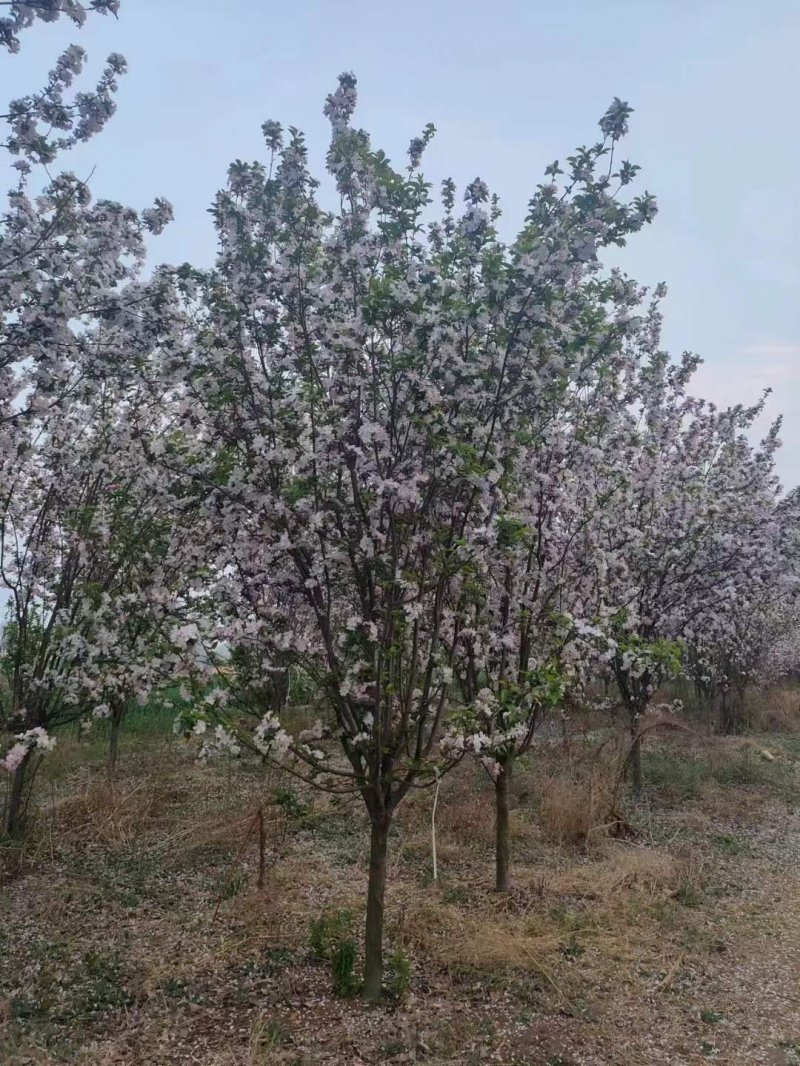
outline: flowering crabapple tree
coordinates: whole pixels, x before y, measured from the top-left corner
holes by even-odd
[[[745,437],[764,403],[748,408],[739,406],[722,411],[686,393],[698,359],[687,356],[674,365],[659,351],[640,368],[630,446],[617,454],[624,488],[613,496],[604,517],[606,549],[602,582],[602,610],[611,640],[615,678],[628,715],[632,738],[631,763],[634,792],[642,792],[640,722],[657,687],[682,669],[685,646],[710,626],[726,626],[744,586],[758,580],[758,567],[774,540],[777,488],[772,459],[779,442],[775,425],[758,450]]]
[[[724,643],[718,650],[719,729],[729,735],[738,731],[745,706],[745,694],[748,687],[763,689],[791,673],[800,661],[800,644],[798,640],[798,628],[796,590],[781,589],[781,582],[777,581],[769,591],[768,600],[759,602],[753,597],[738,606]]]
[[[550,180],[531,202],[526,228],[510,251],[515,258],[546,249],[531,291],[530,316],[537,326],[525,339],[526,356],[537,378],[520,400],[517,429],[505,436],[504,475],[497,485],[493,510],[483,534],[483,548],[456,608],[464,620],[456,646],[455,677],[462,704],[441,744],[448,753],[468,751],[478,756],[494,781],[496,816],[496,888],[510,888],[509,787],[515,760],[530,749],[540,717],[580,688],[609,652],[601,630],[591,622],[598,610],[597,557],[604,549],[597,522],[620,481],[619,470],[609,459],[627,441],[627,411],[637,367],[654,344],[654,309],[640,313],[646,292],[617,270],[604,273],[598,252],[610,243],[621,245],[655,215],[655,203],[647,194],[626,202],[620,194],[640,169],[623,160],[614,170],[614,152],[627,127],[630,108],[617,99],[601,120],[602,141],[571,156],[563,189],[557,188],[558,163],[547,169]]]
[[[23,796],[30,757],[44,746],[42,737],[67,722],[94,717],[111,718],[110,767],[114,767],[121,717],[131,700],[145,701],[152,689],[172,675],[177,661],[166,640],[176,610],[188,602],[181,571],[170,568],[174,543],[183,533],[161,510],[157,481],[162,472],[148,463],[133,429],[140,430],[144,413],[132,411],[133,397],[122,400],[111,382],[87,384],[90,374],[83,364],[74,368],[84,384],[72,379],[72,393],[49,394],[49,407],[15,423],[17,450],[0,468],[0,580],[10,599],[4,666],[8,684],[7,729],[17,737],[3,764],[13,774],[6,820],[9,834],[19,836],[23,827]],[[123,355],[111,339],[94,338],[110,361]],[[151,420],[160,419],[146,395],[141,402]],[[126,331],[118,337],[127,356],[134,350]]]
[[[779,502],[769,530],[773,535],[745,574],[738,574],[736,601],[730,612],[721,617],[711,617],[690,646],[686,671],[711,714],[718,704],[720,731],[730,734],[737,731],[747,687],[765,688],[794,671],[800,662],[800,629],[798,625],[798,528],[797,494],[791,494]]]
[[[12,101],[6,117],[10,131],[5,143],[18,175],[0,226],[0,313],[4,338],[0,358],[0,586],[11,603],[5,663],[10,679],[6,721],[16,736],[4,766],[13,772],[6,824],[15,835],[21,832],[23,791],[31,753],[49,747],[46,731],[60,720],[68,704],[76,714],[77,679],[66,694],[61,682],[78,662],[62,642],[80,612],[94,565],[87,565],[88,538],[97,544],[95,522],[111,477],[105,437],[96,420],[113,425],[107,374],[153,348],[167,313],[161,306],[165,287],[159,275],[144,283],[139,276],[144,262],[146,234],[159,232],[172,213],[164,200],[140,214],[110,201],[93,202],[87,184],[69,173],[53,174],[49,168],[59,152],[95,134],[113,112],[116,80],[125,63],[113,55],[96,91],[66,95],[84,62],[83,50],[71,48],[59,59],[43,92]],[[4,45],[16,52],[20,33],[38,18],[49,22],[63,14],[80,24],[88,9],[116,13],[115,2],[84,5],[68,0],[12,5],[0,28]]]
[[[63,646],[68,645],[77,669],[71,685],[77,689],[86,725],[93,719],[109,720],[109,777],[113,777],[117,765],[120,731],[125,714],[133,705],[143,705],[156,690],[180,680],[186,672],[185,657],[172,646],[171,633],[196,615],[195,596],[189,577],[192,571],[186,566],[185,540],[198,533],[192,505],[166,508],[161,469],[152,463],[141,443],[144,437],[151,448],[166,431],[161,412],[145,394],[136,405],[130,398],[111,407],[111,421],[102,425],[106,483],[92,510],[81,544],[83,570],[80,606]],[[97,416],[91,423],[95,440],[101,432]],[[93,469],[98,472],[101,462],[94,460]]]
[[[454,671],[468,617],[463,610],[486,548],[486,529],[503,509],[504,480],[515,476],[529,423],[528,407],[556,378],[567,335],[552,340],[553,322],[561,321],[562,289],[592,261],[597,245],[621,239],[653,212],[649,197],[620,205],[594,175],[599,152],[582,149],[574,159],[572,184],[561,196],[552,182],[540,188],[521,238],[509,249],[496,236],[497,207],[480,179],[469,184],[459,213],[452,181],[443,183],[443,217],[426,224],[431,191],[418,169],[432,126],[410,144],[406,171],[396,170],[351,121],[356,101],[356,78],[346,73],[325,104],[333,135],[326,162],[338,194],[338,208],[325,212],[318,201],[301,133],[264,124],[269,165],[235,163],[213,209],[221,247],[215,271],[202,280],[192,352],[176,376],[186,380],[182,411],[187,437],[206,445],[187,448],[186,474],[204,493],[217,536],[208,546],[218,580],[214,592],[223,638],[230,646],[252,645],[264,670],[299,665],[327,697],[331,717],[307,740],[287,737],[277,716],[266,714],[251,739],[267,755],[279,749],[331,787],[356,789],[364,800],[371,826],[363,994],[373,1000],[381,994],[384,897],[388,838],[395,810],[409,790],[429,782],[460,755],[442,757],[437,740],[459,692]],[[627,109],[617,101],[604,121],[610,141],[625,122]],[[327,728],[337,735],[340,747],[324,743]]]
[[[597,522],[622,480],[609,457],[625,444],[627,428],[626,402],[630,379],[652,335],[650,317],[633,314],[645,292],[614,271],[608,278],[598,278],[599,264],[595,259],[563,286],[563,317],[551,319],[549,337],[539,347],[541,390],[527,400],[528,427],[516,443],[514,458],[502,482],[503,498],[486,530],[484,549],[458,608],[465,619],[457,646],[455,674],[463,706],[450,722],[442,744],[446,751],[476,753],[494,781],[496,816],[496,888],[502,892],[510,888],[509,787],[515,760],[531,748],[541,716],[578,692],[609,654],[603,631],[594,622],[598,609],[597,558],[603,549]],[[548,384],[543,355],[552,360],[552,378]],[[638,229],[639,219],[634,215],[631,229]]]

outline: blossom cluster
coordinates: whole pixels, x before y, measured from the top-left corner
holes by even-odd
[[[0,765],[9,772],[15,771],[27,756],[33,751],[44,753],[52,751],[56,742],[55,738],[48,735],[42,727],[35,727],[27,731],[16,735],[12,746],[0,761]]]

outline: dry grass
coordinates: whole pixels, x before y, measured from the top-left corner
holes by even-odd
[[[760,733],[781,733],[786,734],[800,732],[800,691],[793,687],[777,687],[763,692],[759,692],[749,695],[747,703],[746,716],[750,729]]]
[[[622,835],[626,828],[620,809],[620,794],[624,770],[625,745],[612,735],[600,742],[569,742],[566,752],[550,750],[542,760],[541,770],[532,777],[531,790],[538,806],[538,820],[545,840],[561,845],[593,846],[612,836]]]
[[[288,1034],[285,1026],[280,1020],[273,1016],[260,1015],[255,1020],[251,1028],[246,1058],[246,1066],[268,1066],[275,1063],[277,1054],[287,1039]]]
[[[570,866],[566,870],[553,873],[549,880],[549,891],[560,897],[574,897],[594,900],[606,908],[619,906],[623,893],[628,893],[627,904],[632,894],[652,900],[665,898],[672,893],[686,873],[685,861],[666,852],[650,847],[646,848],[617,844],[609,844],[604,857],[593,863]]]
[[[458,886],[469,890],[460,893],[452,884],[427,890],[406,886],[397,890],[393,901],[403,917],[393,933],[418,956],[422,954],[448,966],[467,965],[490,973],[509,969],[549,973],[566,939],[578,927],[582,936],[618,957],[635,958],[650,935],[641,923],[633,928],[628,921],[632,902],[637,908],[671,899],[686,877],[686,863],[668,854],[651,849],[632,848],[619,844],[608,844],[605,856],[588,865],[571,863],[559,868],[526,866],[519,870],[513,895],[501,898],[488,887]]]
[[[482,796],[480,790],[460,795],[451,793],[445,796],[440,808],[438,819],[438,831],[445,845],[449,843],[460,849],[477,847],[484,848],[492,847],[495,838],[494,814],[491,791],[485,787]]]
[[[390,852],[386,934],[389,952],[402,947],[414,964],[413,994],[406,1002],[374,1009],[332,995],[329,971],[309,951],[309,923],[326,909],[363,913],[367,833],[360,802],[335,800],[238,767],[196,768],[181,748],[167,747],[158,757],[129,755],[114,789],[97,773],[64,763],[44,801],[20,875],[0,897],[0,1001],[9,1004],[0,1031],[0,1063],[7,1064],[119,1064],[237,1066],[328,1066],[425,1061],[430,1066],[479,1066],[483,1063],[584,1066],[724,1062],[730,1066],[752,1066],[800,1034],[795,975],[800,968],[800,887],[789,860],[800,861],[800,823],[786,804],[797,767],[789,739],[715,738],[711,752],[688,736],[648,739],[649,772],[682,782],[667,807],[659,804],[663,786],[652,789],[650,805],[625,808],[636,835],[626,840],[614,838],[618,752],[575,735],[566,771],[562,751],[544,744],[518,772],[513,786],[514,889],[506,897],[492,891],[493,792],[482,770],[467,767],[444,781],[439,801],[439,883],[430,883],[430,791],[416,793],[401,809]],[[260,806],[267,826],[267,880],[263,892],[256,887],[257,846],[249,829]],[[636,1002],[638,1023],[630,1025],[630,1004]]]
[[[616,811],[616,782],[611,774],[582,776],[573,773],[567,776],[548,776],[541,781],[538,788],[539,793],[541,826],[546,839],[559,844],[587,844],[614,833],[619,825],[619,816]]]
[[[119,847],[128,845],[163,819],[165,809],[183,796],[183,791],[173,783],[164,784],[152,775],[124,785],[113,785],[100,778],[90,782],[81,790],[58,800],[43,812],[46,819],[57,826],[58,834],[72,841],[92,841],[107,847]]]

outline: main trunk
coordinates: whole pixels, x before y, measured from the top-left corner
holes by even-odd
[[[110,721],[108,768],[108,773],[109,779],[113,779],[118,765],[119,743],[119,739],[123,715],[123,709],[121,706],[113,705]]]
[[[502,892],[508,892],[510,888],[510,841],[509,818],[509,782],[512,764],[510,760],[501,765],[495,782],[496,818],[496,890]]]
[[[387,849],[390,818],[385,816],[372,821],[371,828],[369,871],[365,939],[365,953],[363,995],[367,1001],[377,1001],[381,998],[383,977],[383,931]]]
[[[288,668],[274,672],[271,676],[271,688],[270,695],[271,709],[277,714],[281,714],[284,710],[288,700],[290,684],[289,670]]]
[[[704,699],[706,723],[706,729],[709,736],[713,735],[714,729],[714,695],[713,690],[709,690],[704,695]]]
[[[24,836],[25,821],[24,794],[28,768],[31,757],[30,750],[24,757],[13,773],[12,778],[6,822],[6,830],[10,838],[18,840]]]
[[[721,730],[724,735],[733,735],[736,731],[736,710],[729,690],[723,690],[721,697]]]
[[[643,775],[642,771],[640,722],[654,688],[652,675],[646,669],[641,676],[635,679],[620,665],[619,656],[615,667],[617,680],[623,703],[628,712],[631,741],[631,748],[625,763],[630,767],[633,793],[638,799],[643,793]]]
[[[640,715],[632,709],[630,726],[632,742],[629,757],[631,772],[632,789],[635,797],[640,798],[643,792],[643,776],[641,754],[641,737],[639,731]]]

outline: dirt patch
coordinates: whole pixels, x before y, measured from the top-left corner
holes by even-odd
[[[647,802],[624,808],[633,835],[555,842],[540,829],[541,778],[554,779],[556,753],[536,752],[515,783],[513,892],[501,897],[492,890],[492,791],[478,769],[447,780],[439,800],[439,882],[430,879],[430,794],[416,795],[402,811],[391,842],[386,952],[409,963],[408,981],[396,997],[373,1009],[334,994],[330,963],[312,948],[311,925],[320,914],[349,914],[360,928],[365,886],[366,827],[359,805],[305,791],[287,779],[265,778],[242,765],[201,769],[178,747],[126,761],[125,772],[112,790],[98,773],[67,774],[41,808],[33,837],[0,901],[0,1062],[4,1064],[204,1064],[218,1066],[409,1063],[553,1066],[653,1066],[718,1062],[738,1066],[800,1063],[800,820],[793,784],[797,770],[794,744],[772,737],[696,746],[652,746],[653,777]],[[259,808],[265,823],[265,886],[257,888],[258,846],[251,825]],[[774,761],[757,753],[769,744]]]

